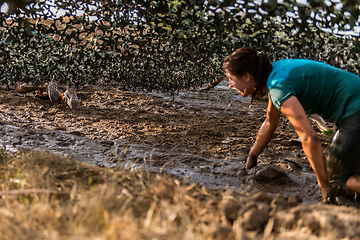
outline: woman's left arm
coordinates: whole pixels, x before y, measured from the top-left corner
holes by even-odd
[[[326,172],[325,161],[322,145],[307,116],[304,109],[298,99],[294,96],[292,96],[283,103],[282,104],[280,110],[288,119],[293,126],[296,132],[301,140],[302,146],[307,157],[317,177],[318,183],[321,188],[323,193],[324,190],[329,191],[330,188],[329,185]]]

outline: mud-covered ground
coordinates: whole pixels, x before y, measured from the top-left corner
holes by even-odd
[[[320,205],[320,190],[317,184],[315,175],[310,166],[292,127],[283,116],[272,140],[259,158],[259,165],[247,172],[242,170],[249,150],[255,140],[257,132],[265,117],[267,102],[258,100],[250,106],[250,99],[241,97],[236,91],[228,89],[225,81],[213,89],[206,91],[192,90],[171,96],[158,93],[147,93],[121,90],[118,86],[109,84],[89,85],[77,90],[83,106],[79,110],[72,110],[63,102],[52,103],[51,101],[37,97],[33,93],[19,94],[13,86],[8,90],[0,90],[0,138],[6,150],[17,152],[32,150],[43,150],[72,156],[77,160],[104,167],[112,167],[121,165],[129,169],[144,168],[157,173],[166,173],[178,178],[184,178],[210,188],[227,189],[231,188],[243,195],[251,196],[249,202],[243,203],[246,209],[251,207],[260,208],[251,214],[243,214],[243,222],[256,229],[261,225],[266,224],[263,234],[265,240],[274,228],[280,239],[319,239],[359,239],[360,211],[356,202],[347,200],[348,206]],[[233,202],[226,202],[223,212],[227,217],[237,213],[240,199]],[[263,202],[271,205],[270,219],[261,217]],[[325,148],[331,136],[321,134],[314,123]],[[285,229],[295,229],[291,233]]]
[[[218,188],[231,187],[241,192],[248,192],[255,189],[285,196],[297,194],[307,203],[316,203],[321,199],[315,176],[303,152],[292,127],[286,119],[282,118],[272,140],[259,159],[259,166],[247,172],[242,171],[247,154],[255,139],[258,130],[266,114],[266,101],[255,101],[250,108],[250,99],[241,97],[237,92],[228,89],[225,81],[213,89],[206,91],[193,90],[179,93],[173,96],[156,93],[147,93],[121,90],[118,86],[107,84],[86,86],[77,91],[83,107],[75,112],[63,102],[52,103],[48,100],[37,97],[32,93],[20,94],[13,87],[9,90],[0,90],[0,109],[0,136],[7,150],[17,151],[18,149],[33,150],[46,150],[70,155],[80,161],[85,161],[101,166],[110,167],[120,164],[130,168],[144,167],[153,172],[169,173],[181,178],[186,177],[207,187]],[[330,137],[318,133],[325,146]]]

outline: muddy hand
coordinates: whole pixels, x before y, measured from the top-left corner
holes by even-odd
[[[256,166],[257,164],[257,160],[258,156],[250,155],[249,153],[249,155],[246,162],[246,170],[247,170]]]
[[[333,199],[333,197],[332,192],[330,187],[328,186],[329,187],[325,187],[321,188],[321,191],[322,203],[327,203],[329,204],[334,202]]]

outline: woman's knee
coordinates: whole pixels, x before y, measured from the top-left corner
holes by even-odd
[[[347,181],[346,184],[347,190],[351,191],[352,192],[360,193],[360,175],[353,175],[355,176],[351,176]]]

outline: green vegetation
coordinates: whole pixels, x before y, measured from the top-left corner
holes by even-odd
[[[337,9],[334,3],[326,4],[322,1],[311,1],[306,5],[290,1],[279,3],[272,1],[256,5],[251,1],[237,1],[231,0],[215,1],[172,1],[168,0],[154,1],[62,1],[55,1],[55,5],[51,9],[43,0],[29,5],[25,17],[18,13],[17,18],[9,18],[8,14],[0,14],[0,23],[3,30],[0,45],[1,60],[10,59],[14,61],[2,66],[1,82],[5,84],[18,80],[31,81],[38,83],[54,78],[78,87],[89,82],[94,83],[99,80],[119,82],[124,88],[133,88],[173,92],[177,90],[198,86],[222,76],[221,64],[224,57],[235,49],[242,46],[252,46],[269,54],[273,60],[290,57],[307,58],[324,61],[355,73],[359,72],[359,45],[357,37],[337,37],[321,29],[346,30],[358,25],[359,5],[354,1],[342,1],[344,7]],[[66,13],[64,17],[57,17],[56,12],[61,10]]]

